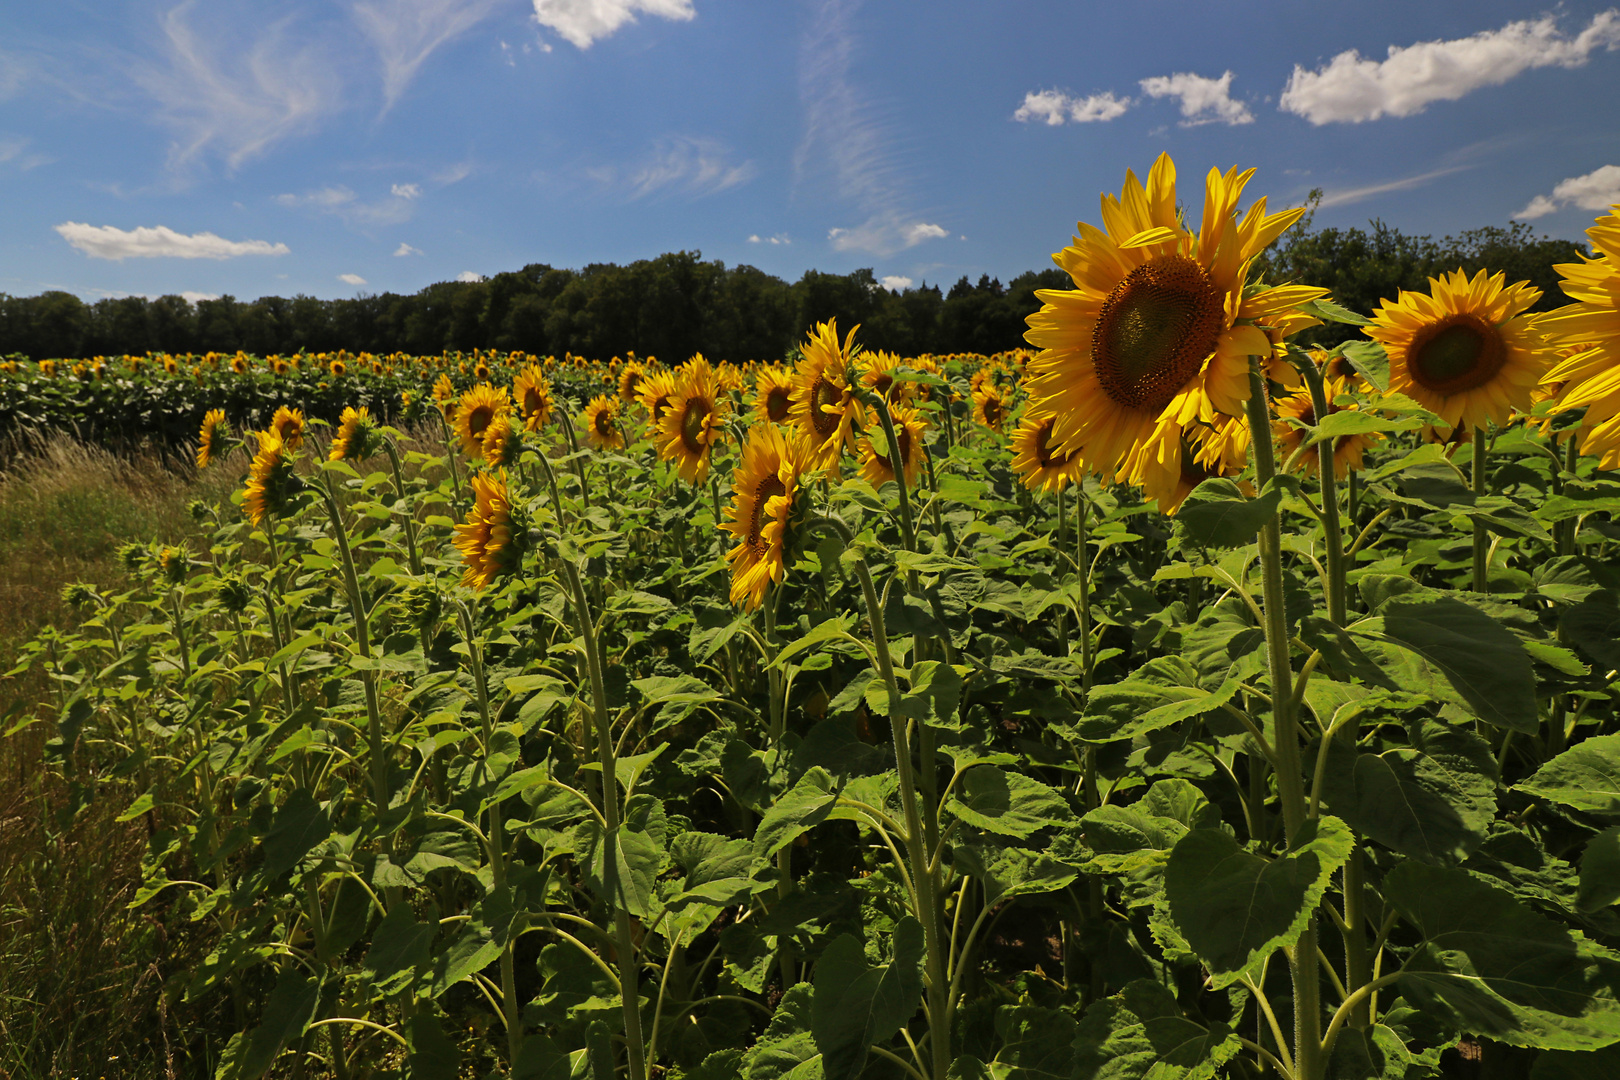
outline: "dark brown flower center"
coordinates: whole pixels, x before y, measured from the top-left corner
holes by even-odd
[[[763,523],[768,501],[772,498],[786,494],[786,487],[778,475],[772,473],[761,478],[754,490],[748,541],[749,545],[757,550],[760,546]]]
[[[651,411],[651,416],[654,421],[659,420],[669,407],[669,395],[665,394],[654,400]]]
[[[536,386],[529,386],[525,388],[523,404],[525,415],[536,415],[543,411],[546,402]]]
[[[768,419],[772,422],[782,422],[788,415],[791,403],[790,389],[784,386],[778,385],[770,388],[767,393],[766,402],[766,411]]]
[[[1408,355],[1408,369],[1413,380],[1425,389],[1441,394],[1456,394],[1479,387],[1494,378],[1507,362],[1507,351],[1499,331],[1492,325],[1470,313],[1455,313],[1421,329],[1415,334]]]
[[[891,388],[893,384],[893,377],[886,373],[880,373],[875,378],[873,386],[874,391],[881,397],[887,399]]]
[[[1056,421],[1049,419],[1043,423],[1036,433],[1035,442],[1035,452],[1042,468],[1060,468],[1067,465],[1072,455],[1055,449],[1050,442]]]
[[[494,419],[494,411],[492,407],[485,405],[478,405],[469,413],[468,424],[469,433],[475,438],[482,435]]]
[[[1192,487],[1196,487],[1205,480],[1220,476],[1218,472],[1207,469],[1196,460],[1198,449],[1184,437],[1180,446],[1180,469],[1182,481]]]
[[[810,395],[810,421],[817,435],[824,440],[829,437],[837,430],[841,419],[838,414],[823,411],[823,406],[838,406],[843,401],[843,389],[833,384],[824,377],[818,377],[812,388]]]
[[[700,439],[704,432],[706,422],[712,410],[711,404],[704,397],[694,397],[687,400],[681,419],[681,437],[684,445],[690,453],[697,454],[702,452],[705,445]]]
[[[1132,270],[1105,300],[1093,334],[1092,353],[1097,377],[1108,396],[1119,405],[1158,413],[1200,369],[1214,350],[1225,320],[1222,296],[1201,264],[1183,255],[1162,256]]]
[[[614,429],[614,419],[609,409],[603,408],[596,413],[593,424],[598,436],[605,437],[611,435]]]

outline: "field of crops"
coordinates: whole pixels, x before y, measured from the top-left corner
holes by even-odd
[[[152,993],[220,1002],[233,1032],[208,1066],[219,1076],[1052,1080],[1235,1077],[1359,1080],[1494,1073],[1546,1080],[1620,1075],[1620,218],[1598,219],[1594,261],[1563,267],[1571,307],[1530,317],[1535,291],[1487,274],[1449,276],[1370,313],[1349,312],[1310,284],[1249,281],[1250,261],[1299,216],[1237,207],[1248,174],[1210,174],[1200,222],[1180,219],[1167,157],[1056,256],[1076,288],[1044,294],[1024,352],[906,359],[861,348],[859,329],[823,324],[782,364],[496,355],[111,358],[81,363],[7,362],[0,403],[8,422],[192,442],[199,467],[243,476],[231,503],[194,507],[213,536],[207,550],[132,544],[125,588],[71,587],[80,625],[40,635],[11,674],[45,678],[49,699],[0,720],[11,735],[43,727],[73,807],[114,798],[151,836],[139,908],[205,928],[212,952]],[[1323,324],[1359,325],[1363,338],[1327,352],[1310,345]]]

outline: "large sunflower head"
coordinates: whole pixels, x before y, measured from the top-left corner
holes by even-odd
[[[998,433],[1002,430],[1010,410],[1012,393],[1011,389],[1002,387],[992,380],[986,378],[972,394],[974,421]]]
[[[360,461],[375,452],[381,437],[374,420],[367,407],[346,406],[341,414],[339,426],[329,451],[329,460]]]
[[[1273,435],[1284,461],[1293,461],[1294,472],[1306,472],[1319,466],[1316,450],[1294,457],[1308,435],[1308,429],[1319,422],[1309,392],[1301,392],[1277,399],[1274,406],[1277,417],[1272,424]],[[1385,437],[1380,433],[1374,433],[1340,436],[1334,439],[1333,453],[1336,476],[1342,478],[1351,470],[1362,470],[1365,452],[1383,442]],[[1342,411],[1360,411],[1360,403],[1337,404],[1335,400],[1351,391],[1349,380],[1325,379],[1325,395],[1328,405],[1328,415]]]
[[[741,463],[735,471],[732,503],[721,527],[735,537],[736,543],[727,554],[731,565],[731,603],[753,610],[760,606],[770,585],[784,581],[789,554],[790,531],[799,474],[805,469],[803,442],[788,437],[774,424],[757,424],[750,428]]]
[[[1012,435],[1013,468],[1020,476],[1025,486],[1033,490],[1048,491],[1061,490],[1067,483],[1078,478],[1081,465],[1075,456],[1062,451],[1053,444],[1052,437],[1055,421],[1053,417],[1035,418],[1026,414]]]
[[[922,467],[926,421],[916,409],[901,405],[890,405],[890,414],[901,459],[900,472],[908,489],[915,487]],[[896,480],[896,470],[890,458],[887,438],[880,423],[873,423],[867,429],[860,446],[860,476],[875,488],[881,488],[883,484]]]
[[[261,526],[267,516],[273,518],[286,512],[302,486],[294,471],[293,454],[277,433],[272,430],[256,432],[258,447],[251,464],[244,491],[244,510],[255,527]]]
[[[1471,279],[1460,270],[1430,280],[1430,294],[1401,291],[1397,301],[1384,300],[1364,333],[1383,345],[1389,357],[1388,390],[1406,395],[1440,417],[1448,429],[1468,430],[1506,423],[1512,410],[1530,411],[1530,394],[1557,356],[1527,311],[1542,295],[1525,281],[1506,287],[1504,275],[1482,270]]]
[[[1026,368],[1032,416],[1054,418],[1053,438],[1064,452],[1080,455],[1086,467],[1112,478],[1129,479],[1127,464],[1155,432],[1163,444],[1153,452],[1161,458],[1180,454],[1180,434],[1158,424],[1160,415],[1171,410],[1177,424],[1240,414],[1248,393],[1248,356],[1270,357],[1274,345],[1253,320],[1276,317],[1301,303],[1327,295],[1325,290],[1297,286],[1246,289],[1250,261],[1301,216],[1300,209],[1268,214],[1262,198],[1240,217],[1236,206],[1253,171],[1211,171],[1206,178],[1202,221],[1196,233],[1178,217],[1175,167],[1168,155],[1160,155],[1143,186],[1129,171],[1120,196],[1102,196],[1102,229],[1082,222],[1072,245],[1053,257],[1073,281],[1073,290],[1038,290],[1043,307],[1028,318],[1027,340],[1042,351]]]
[[[302,411],[284,405],[277,408],[270,422],[269,429],[277,435],[289,450],[298,450],[302,445],[305,429],[305,418]]]
[[[715,371],[699,353],[683,368],[681,380],[659,425],[656,439],[660,458],[678,463],[680,477],[690,483],[700,484],[707,478],[712,444],[723,434],[722,425],[730,410],[729,401],[719,395]]]
[[[619,376],[618,385],[618,395],[620,400],[626,404],[637,400],[641,386],[646,374],[645,367],[640,363],[632,360],[627,362]]]
[[[1557,398],[1563,409],[1586,408],[1581,427],[1581,450],[1599,459],[1599,467],[1606,470],[1620,469],[1620,203],[1609,214],[1599,217],[1587,234],[1596,255],[1579,263],[1558,265],[1562,290],[1576,302],[1542,317],[1540,323],[1552,341],[1566,349],[1565,359],[1546,375],[1547,382],[1562,383]]]
[[[230,427],[223,410],[215,408],[207,411],[200,427],[198,448],[196,454],[196,463],[199,468],[207,468],[216,457],[223,452],[225,442],[230,436]]]
[[[527,525],[511,500],[503,473],[477,472],[471,479],[476,499],[466,521],[455,526],[455,546],[461,551],[465,565],[462,581],[463,586],[481,590],[497,577],[515,572],[520,565],[527,541]]]
[[[817,325],[802,347],[798,364],[789,419],[808,449],[810,467],[829,470],[836,476],[843,450],[853,439],[853,426],[865,415],[848,377],[854,350],[855,326],[840,345],[835,319]]]
[[[587,444],[598,450],[616,450],[625,448],[626,440],[621,426],[619,400],[605,395],[598,395],[589,402],[582,417]]]
[[[537,366],[527,365],[514,380],[512,393],[525,427],[528,431],[539,431],[549,420],[554,406],[552,392],[548,381]]]
[[[508,411],[509,403],[505,389],[498,389],[480,382],[461,396],[456,408],[453,427],[459,438],[464,452],[471,458],[478,459],[483,455],[482,440],[486,430],[496,417]]]
[[[787,423],[793,402],[794,382],[792,373],[775,366],[760,369],[755,380],[755,415],[759,421],[771,423]]]
[[[522,436],[512,422],[511,413],[498,413],[486,427],[481,442],[482,456],[487,468],[502,468],[517,462],[523,450]]]

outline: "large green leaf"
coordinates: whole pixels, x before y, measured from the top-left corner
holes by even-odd
[[[1436,868],[1409,861],[1399,865],[1384,878],[1384,899],[1418,930],[1423,939],[1401,970],[1400,992],[1440,1024],[1514,1045],[1563,1050],[1591,1050],[1620,1041],[1620,956],[1560,924],[1536,914],[1506,892],[1459,869]]]
[[[1165,874],[1165,892],[1172,923],[1211,972],[1213,985],[1219,989],[1256,970],[1275,949],[1295,943],[1314,914],[1332,874],[1347,860],[1353,840],[1348,827],[1336,817],[1323,817],[1307,824],[1295,846],[1273,861],[1246,850],[1226,831],[1205,828],[1191,831],[1172,850]]]
[[[1063,796],[1054,789],[1031,778],[990,765],[978,765],[967,771],[947,804],[947,809],[965,823],[995,834],[1025,839],[1041,829],[1072,820],[1073,814]]]
[[[298,965],[290,964],[282,970],[266,1002],[260,1024],[248,1034],[237,1057],[230,1063],[233,1071],[220,1070],[216,1080],[253,1080],[266,1074],[283,1049],[297,1040],[314,1019],[320,995],[320,981],[309,978]]]
[[[1182,544],[1202,548],[1227,548],[1240,547],[1252,542],[1262,526],[1275,513],[1283,494],[1283,485],[1274,480],[1255,499],[1247,498],[1234,482],[1226,479],[1215,478],[1202,481],[1184,500],[1175,518],[1177,535]]]
[[[1591,838],[1581,856],[1580,867],[1578,906],[1582,912],[1595,912],[1620,900],[1620,825],[1601,831]]]
[[[855,1080],[865,1065],[871,1045],[889,1040],[916,1012],[921,1002],[924,943],[922,925],[909,915],[897,924],[892,934],[893,954],[891,962],[876,967],[867,965],[860,940],[849,934],[838,936],[827,948],[815,965],[811,1006],[811,1029],[817,1049],[821,1052],[823,1075],[829,1080]]]
[[[811,1029],[813,987],[810,983],[800,983],[787,991],[781,998],[766,1030],[749,1050],[744,1059],[742,1076],[749,1080],[823,1080],[821,1053]]]
[[[383,996],[391,996],[405,990],[421,971],[428,967],[435,928],[417,921],[409,903],[396,903],[376,929],[362,966],[362,973],[369,978],[376,993]]]
[[[1576,810],[1605,815],[1620,814],[1620,735],[1604,735],[1587,739],[1547,762],[1530,777],[1517,785],[1517,789]]]
[[[263,843],[264,857],[263,874],[269,880],[293,868],[312,848],[330,835],[331,827],[327,812],[321,808],[307,788],[296,788],[278,810]]]
[[[755,832],[754,841],[754,856],[757,862],[769,861],[779,851],[805,832],[827,819],[838,799],[832,776],[823,768],[813,767],[806,772],[793,787],[769,806]]]

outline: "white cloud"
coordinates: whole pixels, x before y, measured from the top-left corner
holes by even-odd
[[[56,231],[76,249],[91,257],[116,261],[133,257],[163,257],[223,259],[248,255],[285,255],[290,251],[286,244],[259,240],[229,241],[207,231],[189,235],[179,233],[165,226],[139,227],[129,232],[112,226],[97,227],[82,223],[67,222],[54,227]]]
[[[26,172],[43,165],[52,163],[56,159],[48,155],[40,153],[27,153],[31,140],[24,138],[15,139],[0,137],[0,164],[13,163],[18,170]]]
[[[420,255],[424,253],[420,250],[405,242],[401,242],[400,247],[393,252],[394,257],[406,257],[412,255]]]
[[[400,185],[395,184],[389,196],[372,201],[361,200],[353,190],[343,185],[332,185],[299,195],[288,193],[273,196],[272,201],[284,207],[311,210],[339,217],[348,224],[362,228],[399,224],[410,219],[414,213],[414,201],[420,194],[420,187],[414,184]]]
[[[392,184],[390,190],[392,195],[397,198],[410,200],[421,196],[421,186],[412,182],[408,184]]]
[[[232,170],[278,141],[311,129],[320,116],[339,107],[337,67],[320,44],[291,45],[289,20],[264,27],[253,42],[209,42],[189,23],[190,1],[173,7],[161,19],[166,65],[141,64],[132,71],[133,78],[157,104],[157,117],[179,132],[179,140],[171,147],[170,165],[178,169],[193,164],[206,150],[216,152]]]
[[[354,4],[353,13],[362,30],[375,46],[382,64],[384,111],[392,107],[414,78],[423,63],[433,51],[470,29],[493,12],[501,0],[387,0],[383,2],[363,2]]]
[[[914,283],[910,277],[895,275],[888,275],[879,280],[882,287],[893,292],[898,292],[911,287]]]
[[[1418,187],[1440,177],[1452,174],[1473,167],[1465,165],[1442,168],[1395,180],[1354,188],[1327,191],[1318,204],[1321,208],[1352,204],[1385,193]]]
[[[610,36],[627,23],[635,23],[638,13],[679,21],[690,21],[696,16],[692,0],[533,0],[536,22],[549,28],[580,49],[586,49],[597,40]]]
[[[1083,98],[1076,98],[1055,89],[1026,93],[1023,104],[1013,113],[1013,119],[1026,123],[1036,118],[1050,126],[1059,126],[1068,121],[1079,123],[1110,121],[1124,114],[1132,103],[1129,98],[1118,98],[1111,92],[1093,94]]]
[[[194,305],[204,301],[210,301],[220,299],[220,294],[215,294],[189,290],[183,291],[178,295],[191,304]]]
[[[906,222],[890,215],[876,215],[860,225],[852,227],[837,227],[829,230],[828,238],[836,251],[859,251],[881,256],[890,255],[931,239],[945,238],[949,231],[936,224],[917,221]]]
[[[367,280],[358,274],[348,273],[338,275],[338,280],[354,286],[361,286],[367,284]]]
[[[790,245],[792,242],[789,236],[784,233],[780,233],[767,237],[762,237],[757,234],[750,235],[747,242],[756,244],[763,243],[774,245]]]
[[[1599,211],[1620,203],[1620,165],[1605,165],[1585,175],[1565,179],[1555,186],[1551,195],[1536,195],[1525,208],[1512,216],[1520,220],[1531,220],[1545,216],[1571,204],[1584,210]]]
[[[1215,122],[1237,125],[1253,123],[1254,117],[1245,104],[1229,97],[1233,73],[1229,69],[1219,78],[1209,78],[1190,73],[1180,73],[1140,80],[1140,85],[1144,93],[1153,98],[1173,97],[1180,100],[1181,126],[1193,126]]]
[[[624,170],[609,165],[584,169],[585,176],[605,186],[622,188],[630,199],[640,199],[658,192],[681,193],[694,197],[716,194],[752,179],[757,171],[753,161],[733,162],[730,150],[717,139],[677,136],[659,140],[650,158]]]
[[[1423,42],[1404,47],[1389,46],[1387,59],[1379,61],[1363,58],[1356,49],[1343,52],[1315,72],[1296,65],[1279,101],[1279,107],[1320,125],[1332,122],[1361,122],[1387,115],[1403,117],[1420,112],[1431,102],[1456,100],[1479,88],[1503,84],[1529,69],[1553,66],[1571,68],[1583,65],[1594,50],[1620,47],[1620,11],[1613,9],[1595,15],[1590,24],[1572,39],[1559,32],[1555,15],[1510,23],[1498,30],[1484,31],[1465,38]]]
[[[486,280],[485,276],[472,271],[463,271],[454,279],[458,282],[467,283],[475,283],[482,282]]]

